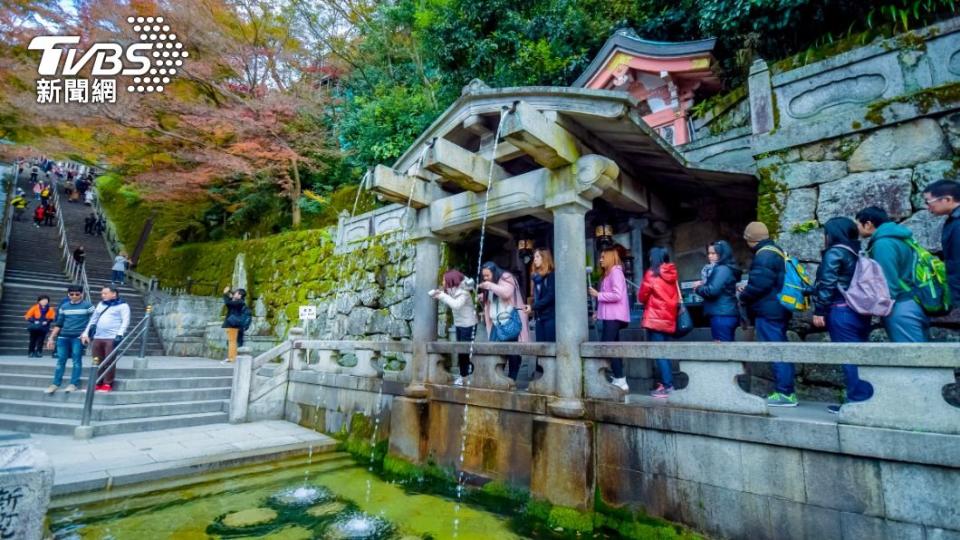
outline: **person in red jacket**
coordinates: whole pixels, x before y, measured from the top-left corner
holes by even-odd
[[[35,226],[39,228],[42,223],[43,223],[45,215],[45,207],[41,204],[36,208],[34,212],[34,216]]]
[[[638,295],[638,302],[644,306],[642,326],[646,331],[649,341],[660,342],[669,341],[676,330],[680,293],[678,283],[678,275],[676,267],[670,260],[669,254],[666,248],[656,247],[650,250],[650,265],[644,276]],[[656,362],[661,379],[651,394],[654,398],[667,398],[673,390],[673,375],[670,359],[658,358]]]

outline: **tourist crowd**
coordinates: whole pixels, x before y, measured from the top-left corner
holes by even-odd
[[[812,325],[826,329],[832,343],[868,342],[873,317],[879,317],[891,342],[927,342],[931,316],[949,312],[951,298],[960,305],[960,182],[945,180],[929,184],[923,191],[924,202],[932,214],[947,217],[942,230],[943,262],[918,245],[909,229],[892,221],[885,210],[875,206],[864,208],[853,217],[836,217],[824,223],[824,250],[814,279],[772,239],[766,225],[756,221],[747,226],[742,237],[754,255],[744,282],[730,243],[718,239],[707,248],[707,262],[693,291],[703,299],[703,313],[709,320],[712,339],[717,342],[732,342],[742,321],[752,322],[757,342],[786,342],[788,325],[795,313],[812,309]],[[517,276],[492,262],[482,263],[478,285],[454,268],[443,274],[443,289],[427,293],[452,309],[457,341],[474,341],[478,322],[474,292],[476,288],[487,337],[492,342],[530,342],[529,320],[533,318],[536,341],[553,342],[556,336],[555,307],[556,290],[553,259],[548,249],[536,249],[532,261],[532,303],[525,302]],[[649,253],[649,263],[638,288],[637,300],[643,309],[641,324],[649,341],[666,342],[686,334],[692,325],[683,305],[677,267],[664,247],[653,247]],[[619,342],[621,331],[631,323],[627,282],[623,265],[626,249],[612,242],[602,246],[599,262],[602,272],[598,287],[587,290],[597,304],[594,317],[599,341]],[[768,406],[797,406],[794,364],[773,361],[774,389],[767,398]],[[873,395],[873,386],[860,378],[856,365],[843,365],[846,402],[864,401]],[[666,399],[675,390],[670,359],[660,358],[655,361],[657,381],[651,396]],[[622,358],[610,358],[611,382],[625,391],[629,391]],[[468,355],[460,354],[455,385],[462,385],[472,371]],[[521,363],[520,356],[507,356],[507,375],[516,381]]]

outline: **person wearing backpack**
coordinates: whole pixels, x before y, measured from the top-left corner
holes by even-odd
[[[960,307],[960,182],[949,180],[941,180],[929,184],[923,191],[924,201],[928,210],[935,215],[947,217],[942,229],[941,238],[942,249],[953,308]]]
[[[891,313],[882,319],[891,342],[928,342],[929,318],[914,297],[914,266],[918,255],[911,245],[914,241],[911,231],[905,227],[891,221],[886,211],[878,207],[872,206],[864,209],[857,213],[856,218],[860,236],[868,239],[867,254],[881,266],[894,304]]]
[[[245,300],[246,292],[243,288],[232,292],[229,286],[224,289],[223,294],[224,303],[227,309],[227,314],[222,326],[225,330],[228,342],[227,358],[220,362],[224,364],[235,362],[238,348],[243,345],[243,333],[253,320]]]
[[[827,329],[832,343],[866,343],[869,337],[871,317],[857,312],[847,303],[844,292],[850,288],[857,270],[860,247],[858,227],[854,221],[846,217],[835,217],[827,221],[824,226],[826,247],[819,265],[812,295],[814,307],[813,326]],[[842,368],[846,387],[845,402],[867,401],[873,394],[872,386],[859,378],[857,365],[843,364]],[[828,411],[839,413],[839,406],[829,406]]]
[[[739,299],[746,306],[749,317],[754,321],[757,340],[761,342],[788,342],[786,331],[792,314],[777,298],[783,287],[786,273],[785,262],[786,257],[782,249],[771,240],[766,225],[760,222],[752,222],[745,228],[744,239],[755,255],[748,273],[748,283],[741,289]],[[798,404],[794,386],[795,368],[792,363],[773,361],[772,368],[775,378],[775,390],[767,398],[767,406],[794,407]]]

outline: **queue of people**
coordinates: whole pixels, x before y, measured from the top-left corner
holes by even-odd
[[[946,180],[929,184],[922,193],[929,212],[947,217],[941,234],[945,266],[918,245],[909,229],[892,221],[881,207],[866,207],[854,217],[835,217],[824,223],[823,251],[815,278],[807,277],[803,268],[772,239],[766,226],[758,221],[748,224],[742,238],[754,255],[744,285],[739,285],[744,272],[735,261],[733,245],[721,239],[707,246],[708,263],[692,288],[703,300],[703,314],[709,319],[711,338],[716,342],[734,342],[736,330],[746,318],[753,325],[757,342],[787,342],[787,328],[795,313],[812,308],[812,325],[826,330],[833,343],[868,342],[872,318],[878,316],[891,342],[927,342],[931,317],[950,309],[950,297],[960,303],[960,183]],[[478,289],[480,307],[490,342],[529,342],[529,320],[533,320],[537,342],[556,340],[554,263],[548,249],[535,250],[530,274],[534,301],[526,305],[517,277],[490,261],[482,264]],[[653,247],[636,299],[643,309],[641,324],[649,341],[664,342],[675,338],[682,299],[677,268],[665,247]],[[599,262],[602,272],[598,288],[588,287],[589,296],[597,303],[594,317],[599,341],[616,342],[631,320],[623,261],[626,249],[614,244],[602,246]],[[471,281],[456,269],[444,273],[444,288],[428,293],[452,308],[458,341],[475,340],[477,319]],[[768,406],[796,407],[795,365],[773,359],[774,388],[767,398]],[[842,365],[845,385],[844,402],[866,401],[874,394],[870,383],[861,379],[856,365]],[[651,396],[667,399],[674,390],[671,360],[659,357],[655,362],[656,383]],[[610,358],[611,383],[629,392],[622,359]],[[461,386],[473,370],[466,355],[460,355],[456,384]],[[508,356],[507,375],[516,381],[521,357]],[[945,268],[946,283],[936,281]],[[830,412],[839,412],[839,406],[830,406]]]

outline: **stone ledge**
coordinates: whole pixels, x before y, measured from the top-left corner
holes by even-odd
[[[427,384],[430,401],[460,404],[470,403],[468,405],[494,409],[540,415],[546,415],[549,396],[510,391],[493,390],[469,387],[459,387],[431,384]],[[467,391],[470,395],[469,401],[464,397]]]

